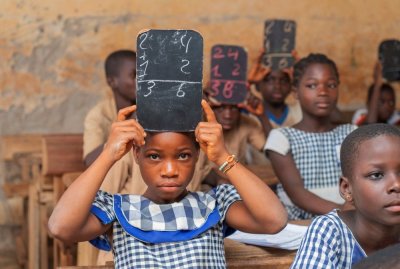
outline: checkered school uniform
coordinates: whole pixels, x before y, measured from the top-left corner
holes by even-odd
[[[233,185],[224,184],[219,186],[207,193],[198,192],[189,194],[179,202],[168,204],[156,204],[141,195],[111,195],[102,191],[98,192],[93,203],[91,212],[99,218],[102,223],[107,224],[113,222],[113,236],[112,247],[106,236],[102,235],[90,241],[95,246],[104,250],[113,250],[115,268],[221,268],[226,268],[223,240],[226,227],[224,222],[226,213],[231,204],[241,199]]]
[[[289,127],[280,128],[272,130],[268,139],[265,149],[275,151],[284,155],[291,152],[296,166],[304,182],[304,187],[310,191],[323,189],[327,190],[322,198],[330,200],[340,199],[338,187],[339,179],[341,175],[340,160],[340,146],[345,137],[357,127],[354,125],[347,124],[339,126],[328,132],[312,133]],[[312,218],[314,215],[294,205],[284,190],[281,184],[277,184],[277,194],[285,206],[288,212],[289,219],[305,219]],[[331,194],[335,199],[330,199]]]
[[[302,240],[301,244],[291,268],[292,269],[315,269],[319,268],[324,269],[343,269],[350,268],[356,263],[367,256],[365,252],[361,247],[353,235],[351,231],[338,215],[336,210],[334,210],[329,213],[315,218],[311,224]]]

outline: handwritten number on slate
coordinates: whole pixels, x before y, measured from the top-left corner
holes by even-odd
[[[221,83],[220,81],[216,80],[212,80],[212,85],[210,95],[213,96],[217,96],[219,93],[219,87]]]
[[[219,72],[219,66],[218,64],[216,65],[212,68],[212,70],[214,77],[222,77],[222,76]]]
[[[180,69],[182,73],[186,74],[190,74],[190,72],[182,70],[191,63],[190,62],[190,61],[186,59],[182,59],[182,63],[183,61],[184,65],[182,65]]]
[[[182,89],[182,88],[185,83],[181,83],[177,92],[176,96],[179,97],[184,97],[185,95],[185,93]]]
[[[239,76],[240,74],[240,70],[239,72],[240,68],[240,64],[236,63],[234,64],[234,68],[232,72],[232,76]]]
[[[144,94],[144,97],[148,97],[152,92],[152,90],[151,90],[155,85],[156,83],[153,81],[147,81],[147,86],[148,86],[147,90],[148,88],[148,93]]]
[[[234,82],[232,81],[226,81],[225,86],[224,84],[223,95],[226,99],[230,99],[231,98],[233,94],[233,89],[232,91],[234,84]]]
[[[225,58],[224,53],[223,55],[223,51],[221,47],[216,47],[215,49],[215,53],[213,54],[213,58],[216,59],[220,59]]]
[[[228,57],[234,58],[235,62],[236,61],[238,60],[238,56],[239,56],[238,50],[232,51],[231,47],[230,49],[229,47],[227,54]]]

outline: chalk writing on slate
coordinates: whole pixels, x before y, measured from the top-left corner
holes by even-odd
[[[291,53],[295,48],[296,22],[292,20],[266,20],[264,30],[264,45],[265,53],[263,59],[263,64],[273,70],[278,70],[286,68],[290,68],[294,63],[294,58]]]
[[[202,94],[203,41],[202,36],[198,33],[192,30],[149,30],[139,34],[137,38],[137,117],[139,122],[146,131],[194,131],[202,116],[201,102]]]
[[[381,42],[379,46],[378,53],[379,59],[382,65],[382,73],[383,77],[389,81],[400,81],[400,40],[390,39],[392,40],[385,40]]]
[[[212,47],[211,58],[211,84],[210,95],[214,97],[218,101],[222,103],[233,104],[241,103],[245,100],[247,92],[246,82],[247,84],[247,54],[244,48],[239,46],[223,45],[216,45]]]

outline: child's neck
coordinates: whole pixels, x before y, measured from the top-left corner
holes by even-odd
[[[336,127],[336,125],[332,123],[329,117],[322,117],[324,118],[318,117],[320,118],[314,117],[312,118],[307,116],[303,114],[303,118],[300,122],[293,126],[294,128],[308,132],[312,132],[317,133],[322,132],[326,132],[330,131]]]
[[[265,110],[272,114],[277,118],[280,118],[283,114],[287,106],[285,103],[277,104],[273,104],[266,102],[264,103],[265,109]]]

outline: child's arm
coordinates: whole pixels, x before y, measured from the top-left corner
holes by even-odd
[[[372,95],[369,102],[368,107],[368,112],[367,116],[366,123],[376,123],[378,120],[378,110],[380,94],[383,79],[382,74],[382,65],[378,62],[377,62],[374,68],[374,83]]]
[[[136,105],[119,110],[117,122],[113,123],[109,137],[103,151],[90,167],[83,173],[69,186],[56,205],[49,220],[48,226],[50,233],[61,240],[68,242],[74,242],[92,239],[98,235],[103,234],[108,230],[111,224],[103,225],[90,211],[94,199],[108,171],[114,163],[135,146],[140,146],[144,144],[144,139],[145,133],[142,127],[134,120],[125,120],[126,116],[136,110]]]
[[[268,150],[268,156],[271,161],[273,168],[283,187],[293,203],[299,207],[311,213],[321,215],[329,212],[333,209],[342,207],[340,205],[324,199],[314,194],[308,190],[304,188],[304,183],[292,157],[291,153],[285,154],[287,155],[282,155],[274,151]]]
[[[287,213],[277,197],[269,187],[260,179],[241,164],[237,162],[225,175],[234,186],[243,200],[233,203],[229,208],[226,215],[226,221],[230,227],[247,232],[258,233],[274,233],[278,232],[285,227],[287,220]],[[224,145],[222,127],[217,122],[214,114],[207,102],[203,100],[202,105],[206,115],[207,122],[200,122],[196,129],[196,137],[202,149],[207,155],[208,158],[218,166],[222,165],[227,159],[229,155]]]

